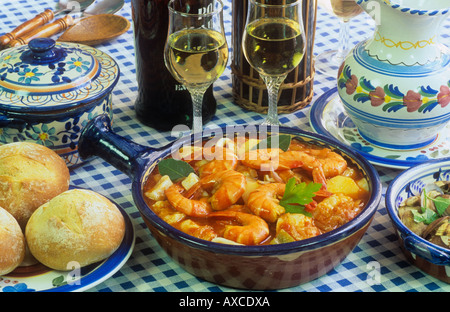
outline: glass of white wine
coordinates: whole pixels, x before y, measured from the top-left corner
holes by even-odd
[[[224,72],[228,59],[228,46],[226,40],[223,22],[223,4],[221,0],[171,0],[168,5],[169,11],[169,21],[168,32],[164,54],[165,64],[175,79],[187,88],[191,95],[193,103],[193,114],[192,133],[201,133],[203,129],[202,114],[202,108],[203,96],[208,87]]]
[[[363,9],[357,4],[355,0],[318,0],[318,5],[328,13],[337,17],[340,23],[338,45],[336,49],[326,51],[318,55],[315,60],[315,67],[316,71],[327,76],[336,77],[338,70],[344,59],[349,52],[350,37],[349,28],[349,21],[353,18],[362,13]]]
[[[269,99],[268,104],[268,111],[266,119],[262,124],[269,125],[280,125],[277,106],[280,87],[287,76],[288,73],[298,66],[302,59],[305,51],[305,39],[302,16],[302,0],[248,0],[248,7],[247,18],[243,36],[243,52],[248,62],[258,73],[266,85]]]

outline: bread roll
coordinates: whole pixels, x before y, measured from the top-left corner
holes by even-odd
[[[21,229],[15,218],[7,211],[0,207],[0,276],[8,273],[14,270],[18,266],[20,265],[24,258],[25,254],[25,240]]]
[[[125,224],[123,216],[117,207],[110,200],[95,192],[87,190],[74,189],[65,192],[57,196],[37,209],[30,218],[25,231],[25,235],[30,252],[41,263],[55,270],[70,270],[74,267],[82,267],[109,257],[119,246],[124,236],[125,230]],[[75,264],[71,263],[76,260]]]
[[[70,175],[69,170],[64,160],[54,151],[44,146],[38,144],[26,142],[19,142],[7,144],[0,146],[0,206],[10,212],[18,222],[23,230],[31,214],[41,205],[57,195],[69,189]]]

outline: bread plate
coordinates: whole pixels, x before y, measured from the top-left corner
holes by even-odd
[[[133,225],[128,215],[122,207],[110,199],[116,205],[123,215],[125,223],[125,235],[118,249],[108,258],[103,261],[92,264],[78,270],[68,271],[59,271],[50,269],[38,263],[27,266],[21,266],[12,272],[4,276],[0,276],[0,292],[81,292],[89,289],[97,285],[106,280],[118,271],[126,262],[131,255],[134,248],[135,238],[135,233]]]

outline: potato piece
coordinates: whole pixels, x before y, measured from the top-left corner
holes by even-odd
[[[201,146],[197,146],[196,145],[192,146],[185,146],[181,147],[176,155],[177,156],[176,158],[184,160],[192,160],[196,158],[197,157],[201,157],[203,148]]]
[[[188,190],[199,181],[199,178],[195,173],[191,172],[181,183],[185,190]]]
[[[344,176],[335,176],[327,181],[327,190],[333,193],[341,193],[348,196],[353,197],[357,196],[360,192],[360,188],[356,182],[351,178]]]
[[[280,244],[285,243],[294,242],[295,240],[292,236],[283,229],[281,229],[279,233],[277,233],[276,237],[269,243],[272,244]]]
[[[170,187],[173,183],[168,175],[166,175],[161,177],[161,178],[151,190],[146,191],[144,195],[149,198],[156,201],[160,201],[165,199],[165,190]]]
[[[251,138],[247,140],[246,140],[244,144],[238,144],[237,150],[237,154],[240,159],[244,159],[246,154],[256,146],[259,144],[260,140]]]
[[[217,142],[215,146],[218,147],[225,147],[233,151],[236,149],[234,141],[228,138],[220,138]]]
[[[369,186],[368,181],[364,178],[363,178],[358,181],[357,182],[358,186],[362,189],[368,192],[369,192]]]
[[[211,242],[226,244],[235,245],[244,245],[239,243],[238,243],[228,239],[221,237],[216,237],[212,239]]]

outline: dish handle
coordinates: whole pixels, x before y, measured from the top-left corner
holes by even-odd
[[[20,131],[21,132],[24,130],[27,125],[27,122],[24,120],[16,118],[11,118],[4,114],[0,113],[0,128],[14,128]]]
[[[429,244],[426,244],[418,240],[412,236],[408,236],[403,239],[405,248],[412,253],[413,253],[436,265],[450,265],[450,259],[449,255],[435,248]]]
[[[138,144],[113,132],[111,126],[111,121],[108,115],[102,114],[92,119],[83,129],[78,144],[78,151],[81,158],[85,160],[94,156],[98,156],[112,165],[116,168],[130,177],[133,177],[143,169],[147,161],[143,156],[145,154],[150,154],[156,151],[156,149]]]

